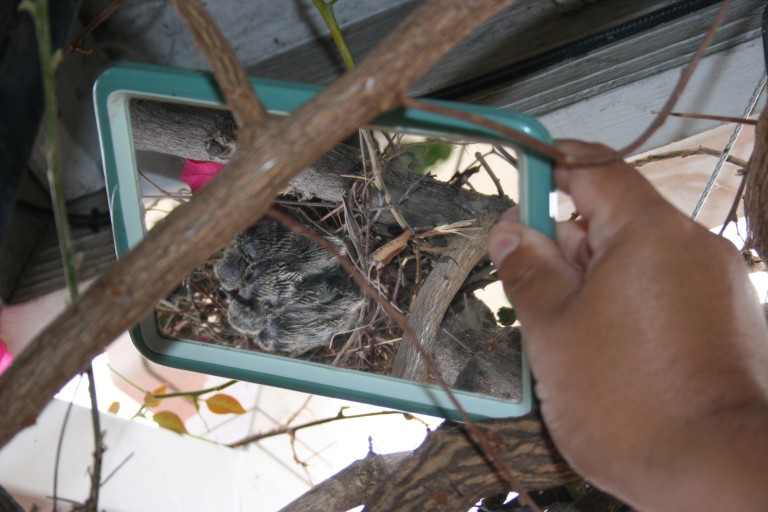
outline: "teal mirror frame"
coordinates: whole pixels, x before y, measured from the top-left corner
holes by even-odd
[[[134,344],[145,357],[159,364],[214,375],[456,420],[461,419],[445,391],[436,386],[261,353],[193,341],[168,338],[158,332],[154,314],[148,314],[130,333]],[[94,84],[94,97],[107,191],[118,259],[140,242],[145,234],[142,206],[130,122],[129,102],[139,98],[220,108],[224,101],[210,73],[125,62],[106,70]],[[375,127],[430,135],[456,135],[511,143],[525,153],[520,160],[520,209],[522,221],[551,237],[555,227],[550,206],[553,183],[552,162],[548,157],[490,130],[453,118],[411,109],[398,109],[373,120],[370,124]],[[522,400],[512,401],[459,390],[452,391],[472,419],[519,417],[531,412],[534,400],[531,376],[527,358],[522,354]],[[252,84],[268,111],[279,114],[287,114],[315,96],[322,88],[308,85],[252,78]],[[522,114],[473,105],[436,101],[432,103],[480,115],[548,144],[552,143],[551,136],[535,119]]]

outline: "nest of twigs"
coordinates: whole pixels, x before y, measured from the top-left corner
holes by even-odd
[[[276,202],[278,208],[311,229],[320,236],[332,236],[344,242],[347,255],[377,294],[404,314],[408,313],[423,281],[429,274],[449,234],[434,233],[428,238],[403,237],[403,230],[377,222],[377,208],[371,205],[370,192],[375,185],[369,162],[362,166],[360,179],[355,180],[344,204],[329,204],[287,196],[280,197]],[[227,314],[228,298],[213,270],[224,252],[222,248],[184,280],[155,310],[158,328],[166,336],[252,351],[261,351],[259,344],[232,326]],[[326,345],[313,348],[299,355],[301,359],[340,367],[384,374],[390,373],[402,334],[374,300],[368,298],[365,307],[356,312],[354,327],[333,337]],[[466,187],[467,175],[479,171],[477,161],[454,172],[452,180],[458,186]],[[487,264],[483,272],[466,286],[468,293],[491,282],[490,270]],[[398,158],[402,153],[390,150],[388,158]],[[413,165],[413,155],[405,155],[409,165]]]

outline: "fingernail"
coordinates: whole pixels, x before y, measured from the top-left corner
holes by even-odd
[[[502,233],[494,235],[492,238],[489,249],[489,254],[495,266],[499,266],[504,260],[508,256],[518,248],[521,241],[520,236],[514,233]]]

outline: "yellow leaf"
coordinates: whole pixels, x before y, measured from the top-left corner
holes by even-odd
[[[154,394],[153,393],[149,391],[145,393],[144,398],[144,403],[148,408],[157,407],[161,402],[161,400],[156,398]]]
[[[162,399],[156,397],[156,395],[165,393],[169,384],[163,384],[151,392],[147,391],[144,396],[144,403],[147,407],[151,408],[159,406],[162,400]]]
[[[215,414],[243,414],[246,412],[237,399],[227,394],[219,393],[205,400],[206,403],[210,411]]]
[[[152,419],[162,428],[163,428],[182,434],[188,433],[181,418],[176,414],[170,411],[161,411],[154,414]]]
[[[107,411],[113,414],[117,414],[120,408],[120,403],[117,401],[113,401],[110,405]]]

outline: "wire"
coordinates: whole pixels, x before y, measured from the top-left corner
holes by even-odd
[[[697,202],[691,215],[691,219],[695,220],[708,198],[713,188],[725,162],[728,158],[732,149],[742,130],[744,124],[737,124],[733,131],[729,140],[719,158]],[[742,117],[747,118],[752,114],[761,95],[766,86],[766,76],[764,74],[754,91],[750,99]]]

